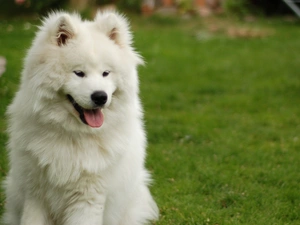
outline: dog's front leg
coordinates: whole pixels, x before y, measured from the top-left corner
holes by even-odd
[[[29,196],[27,196],[24,203],[24,206],[22,215],[20,225],[50,225],[52,224],[50,220],[49,219],[47,212],[45,209],[44,205],[37,199],[33,197]]]
[[[103,223],[103,216],[105,200],[105,197],[101,195],[96,197],[95,196],[88,199],[82,199],[75,202],[71,205],[65,210],[64,219],[63,225],[102,225]]]

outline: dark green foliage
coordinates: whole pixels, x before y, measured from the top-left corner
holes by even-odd
[[[15,16],[26,15],[30,15],[34,13],[39,14],[45,14],[51,10],[63,8],[67,5],[67,0],[24,0],[24,2],[18,4],[13,0],[0,0],[0,6],[1,4],[0,10],[1,16],[10,16],[8,17]]]

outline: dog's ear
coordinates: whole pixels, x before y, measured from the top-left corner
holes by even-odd
[[[75,30],[72,24],[71,19],[69,15],[65,14],[66,15],[63,15],[58,19],[56,35],[56,41],[58,46],[62,46],[67,44],[68,40],[74,37],[75,31]]]
[[[125,17],[115,12],[108,11],[106,12],[98,12],[96,16],[95,21],[100,30],[105,33],[108,37],[118,45],[121,47],[130,46],[132,38],[131,33],[129,29],[129,25]]]
[[[40,26],[40,31],[45,34],[47,38],[50,38],[51,43],[52,43],[58,46],[63,46],[67,44],[69,40],[75,37],[77,32],[76,30],[76,26],[74,24],[81,22],[81,18],[76,14],[70,14],[60,11],[54,12],[56,11],[49,13],[48,16],[43,19],[43,24],[44,25]]]

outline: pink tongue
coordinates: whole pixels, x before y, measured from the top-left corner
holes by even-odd
[[[89,126],[94,127],[92,128],[101,127],[104,121],[104,117],[103,114],[100,109],[98,109],[88,110],[84,109],[84,115],[85,119]]]

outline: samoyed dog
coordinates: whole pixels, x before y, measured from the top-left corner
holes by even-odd
[[[138,225],[145,224],[158,218],[158,209],[148,189],[150,177],[144,166],[146,139],[142,121],[143,117],[139,96],[137,66],[143,62],[141,58],[131,46],[132,39],[127,20],[122,16],[114,12],[99,12],[93,21],[84,21],[76,14],[70,14],[63,12],[52,12],[43,22],[25,59],[20,88],[7,112],[8,118],[10,170],[5,182],[6,202],[4,217],[4,224],[13,225]]]

